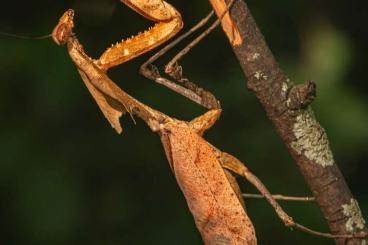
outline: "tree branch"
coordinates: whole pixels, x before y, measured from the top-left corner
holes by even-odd
[[[276,129],[298,166],[321,209],[332,233],[337,235],[351,233],[368,232],[359,207],[334,160],[325,131],[314,117],[313,112],[309,105],[313,100],[315,93],[315,84],[310,82],[300,85],[296,85],[283,73],[267,45],[258,27],[247,6],[243,1],[237,0],[229,14],[222,19],[222,26],[239,61],[248,82],[248,88],[253,91],[265,110],[269,119],[273,122]],[[229,0],[209,0],[219,17],[225,11]],[[339,244],[365,244],[363,240],[357,238],[353,239],[340,238],[335,241]]]

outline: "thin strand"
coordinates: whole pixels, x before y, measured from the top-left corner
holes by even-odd
[[[286,201],[294,201],[307,202],[311,202],[315,201],[315,198],[313,197],[304,197],[286,196],[278,194],[274,194],[273,196],[272,194],[273,199],[277,200]],[[265,198],[263,195],[259,194],[254,194],[244,193],[241,195],[245,198],[259,199],[263,199]]]
[[[4,32],[0,32],[1,37],[2,36],[4,36],[20,39],[31,40],[35,40],[46,39],[52,37],[52,34],[50,34],[39,36],[31,37],[33,36],[26,36],[20,35]]]
[[[337,238],[360,238],[362,239],[367,238],[368,234],[366,232],[362,232],[349,234],[344,234],[338,235],[340,234],[335,235],[330,233],[319,232],[306,227],[297,223],[295,223],[294,228],[309,234],[321,237],[336,239]]]

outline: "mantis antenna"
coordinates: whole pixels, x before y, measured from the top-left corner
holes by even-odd
[[[5,36],[19,39],[34,40],[38,40],[50,38],[52,37],[52,34],[51,33],[46,35],[38,36],[27,36],[19,35],[11,33],[4,32],[0,32],[1,37],[2,36]]]

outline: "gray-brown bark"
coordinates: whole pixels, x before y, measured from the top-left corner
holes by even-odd
[[[223,28],[228,37],[234,51],[248,81],[248,88],[253,91],[264,108],[266,112],[299,168],[316,199],[333,234],[366,233],[367,229],[359,207],[334,160],[325,131],[314,117],[313,112],[309,105],[313,100],[315,93],[315,84],[310,82],[300,85],[296,85],[283,73],[268,47],[259,29],[246,4],[240,0],[236,0],[230,12],[231,19],[228,15],[222,21]],[[209,0],[219,17],[226,8],[224,0]],[[367,240],[358,239],[336,239],[336,244],[365,244]],[[231,1],[226,0],[226,4]]]

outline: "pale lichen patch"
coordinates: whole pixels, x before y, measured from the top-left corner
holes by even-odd
[[[291,98],[288,98],[286,102],[287,107],[290,107],[291,103]]]
[[[254,76],[258,81],[261,77],[261,72],[257,71],[254,75]]]
[[[286,82],[283,82],[282,85],[282,92],[286,93],[288,89],[289,86],[288,85]]]
[[[297,116],[295,122],[293,126],[293,132],[295,136],[295,140],[291,144],[292,148],[299,154],[303,154],[310,160],[323,167],[332,166],[334,162],[333,156],[330,148],[328,139],[324,129],[320,125],[315,119],[313,115],[309,110],[304,110],[301,114]]]
[[[350,203],[342,205],[343,210],[343,214],[348,218],[347,222],[345,224],[346,230],[350,232],[354,232],[354,231],[363,229],[365,225],[365,221],[362,216],[361,210],[360,210],[358,202],[354,199],[350,199]]]
[[[262,79],[267,80],[268,78],[268,76],[263,73],[264,72],[258,71],[254,74],[254,77],[258,80]]]
[[[256,52],[256,53],[253,54],[251,58],[253,62],[254,61],[257,60],[260,56],[260,54]]]

